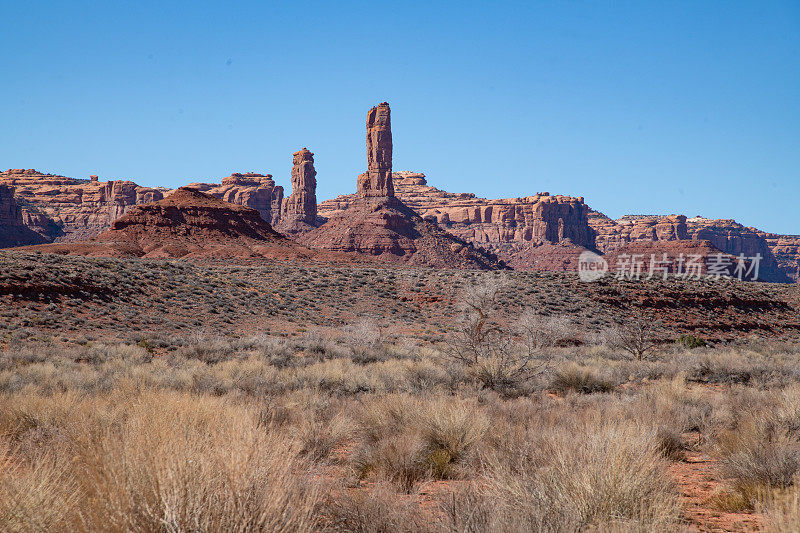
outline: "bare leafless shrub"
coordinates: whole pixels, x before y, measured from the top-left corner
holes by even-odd
[[[775,425],[767,418],[752,418],[741,422],[735,430],[722,433],[717,439],[716,448],[721,457],[721,466],[724,472],[743,486],[761,485],[769,487],[786,487],[792,484],[796,475],[800,470],[800,442],[783,428]]]
[[[531,309],[525,309],[516,322],[516,332],[521,338],[524,347],[531,356],[540,349],[558,346],[573,336],[571,319],[564,316],[544,316]]]
[[[605,332],[605,342],[616,348],[621,349],[637,360],[642,360],[649,354],[655,350],[659,344],[660,340],[657,334],[656,325],[654,321],[640,316],[633,316],[628,318],[621,323]]]
[[[344,342],[351,352],[353,361],[362,364],[383,360],[387,358],[383,350],[384,338],[384,334],[380,326],[377,321],[371,318],[362,318],[356,322],[345,327],[343,337]]]
[[[439,504],[443,515],[441,529],[445,531],[472,533],[488,533],[496,531],[526,531],[531,526],[520,519],[515,519],[513,514],[507,512],[498,506],[498,502],[484,490],[480,490],[472,484],[454,491]]]
[[[333,450],[351,436],[353,432],[353,422],[346,415],[339,413],[329,418],[311,413],[307,413],[300,422],[297,431],[301,444],[300,453],[315,461],[320,461],[328,458]]]
[[[454,360],[468,368],[468,374],[486,388],[504,391],[512,391],[542,371],[542,364],[537,362],[531,353],[519,350],[513,341],[513,332],[508,328],[503,326],[498,315],[499,305],[499,295],[504,283],[494,278],[485,278],[479,283],[465,287],[460,298],[461,307],[454,331],[448,340],[447,354]]]
[[[403,491],[409,492],[420,482],[428,478],[444,479],[460,475],[461,470],[470,462],[489,425],[485,416],[473,403],[447,398],[433,398],[422,401],[405,396],[393,396],[372,401],[360,413],[360,425],[361,443],[352,460],[353,467],[359,477],[363,478],[374,473],[385,479],[395,482]]]

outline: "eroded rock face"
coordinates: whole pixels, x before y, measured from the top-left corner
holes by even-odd
[[[316,226],[317,214],[316,191],[316,174],[313,155],[307,148],[303,149],[293,154],[293,165],[291,173],[292,194],[283,200],[280,223],[277,227],[282,233],[296,233],[309,230]]]
[[[357,192],[360,197],[393,197],[395,193],[392,180],[392,154],[393,148],[391,126],[391,111],[388,103],[384,102],[368,111],[366,126],[367,132],[366,136],[368,171],[357,178]]]
[[[435,221],[425,220],[394,195],[391,172],[392,142],[389,105],[383,103],[369,111],[367,122],[368,171],[357,178],[357,193],[336,204],[337,209],[327,211],[322,226],[297,237],[300,242],[314,248],[337,251],[365,253],[382,260],[438,267],[490,269],[505,268],[494,255],[478,248],[441,229]]]
[[[451,193],[428,185],[424,173],[397,172],[392,174],[395,196],[425,220],[438,224],[441,228],[465,241],[492,252],[515,268],[566,270],[565,265],[577,265],[577,256],[586,248],[594,248],[594,233],[588,224],[589,209],[581,197],[551,196],[545,192],[528,197],[491,200],[477,197],[471,193]],[[357,200],[358,195],[344,195],[321,203],[318,207],[319,217],[328,218],[336,215]]]
[[[625,216],[617,220],[613,220],[598,212],[592,211],[589,216],[589,223],[596,233],[596,248],[603,253],[607,253],[630,243],[681,240],[689,239],[686,217],[682,215],[656,216],[637,216],[633,215]]]
[[[791,240],[784,240],[780,247],[783,263],[779,263],[773,251],[773,247],[778,249],[780,240],[777,236],[772,239],[773,245],[768,241],[765,233],[742,225],[730,219],[708,219],[701,217],[687,218],[682,215],[656,216],[624,216],[617,220],[613,220],[598,212],[591,212],[589,223],[597,233],[597,249],[606,254],[617,252],[622,247],[639,243],[644,245],[648,243],[692,240],[706,242],[720,251],[737,257],[741,254],[747,257],[761,256],[759,271],[760,279],[773,282],[792,282],[791,273],[797,273],[798,256],[792,254]]]
[[[181,187],[159,201],[134,207],[112,223],[111,228],[90,240],[66,243],[57,243],[31,247],[32,250],[79,255],[158,258],[243,258],[258,257],[292,259],[314,256],[313,252],[287,239],[272,229],[255,209],[227,203],[214,196],[205,194],[192,187]]]
[[[268,221],[273,226],[277,225],[280,219],[284,191],[282,186],[276,186],[271,174],[249,173],[234,173],[222,179],[220,184],[204,183],[193,183],[188,185],[206,194],[210,194],[227,202],[256,209],[264,220]]]
[[[16,201],[14,194],[14,189],[6,185],[0,185],[0,247],[10,247],[42,243],[47,241],[44,237],[30,229],[23,221],[22,210]]]
[[[794,282],[800,282],[800,235],[783,235],[771,233],[762,233],[762,235],[773,254],[776,260],[779,269],[789,277]]]
[[[722,274],[733,277],[737,276],[736,270],[737,259],[734,255],[724,253],[707,240],[697,239],[665,240],[640,240],[623,245],[608,253],[605,258],[608,263],[610,275],[636,279],[659,278],[668,273],[697,278],[710,274]],[[750,281],[752,277],[744,276],[751,264],[745,260],[745,269],[742,273],[742,279]],[[709,265],[719,261],[720,268],[714,267],[709,271]]]
[[[78,240],[90,237],[108,229],[111,223],[134,205],[160,200],[165,190],[138,186],[133,182],[125,180],[115,180],[103,182],[94,179],[84,180],[42,173],[32,169],[10,169],[0,174],[0,184],[12,189],[15,202],[18,206],[24,225],[42,237],[46,242]],[[32,241],[23,244],[36,244],[41,241]]]
[[[760,269],[762,279],[775,282],[789,282],[793,279],[789,276],[791,268],[785,270],[781,268],[763,232],[754,228],[746,227],[730,219],[707,219],[702,217],[687,218],[688,232],[691,238],[697,240],[707,240],[723,252],[736,256],[742,255],[749,257],[762,256]]]

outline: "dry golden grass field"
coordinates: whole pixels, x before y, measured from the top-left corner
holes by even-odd
[[[605,282],[583,285],[568,274],[471,272],[280,263],[235,265],[75,258],[7,252],[0,258],[0,531],[107,531],[111,532],[256,531],[796,531],[800,515],[800,350],[796,287],[728,282]]]

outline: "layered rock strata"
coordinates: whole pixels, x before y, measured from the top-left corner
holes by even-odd
[[[433,221],[424,219],[395,196],[392,180],[392,141],[389,105],[385,102],[367,112],[367,172],[357,177],[357,194],[335,212],[329,212],[322,226],[298,237],[301,242],[315,248],[340,251],[366,253],[383,260],[439,267],[490,269],[505,267],[493,254],[488,253],[443,230]]]
[[[225,202],[214,196],[205,194],[191,187],[182,187],[160,201],[135,207],[113,222],[110,229],[90,240],[66,243],[56,243],[29,247],[29,249],[53,253],[99,256],[159,258],[225,259],[232,258],[304,259],[338,259],[308,249],[288,239],[274,230],[255,209]]]
[[[16,200],[14,193],[14,189],[6,185],[0,185],[0,248],[7,247],[11,247],[46,242],[45,237],[33,231],[24,223],[21,209]]]
[[[592,211],[588,222],[597,234],[596,242],[598,250],[606,254],[618,251],[622,247],[632,244],[680,241],[706,241],[719,251],[735,256],[743,255],[748,258],[760,257],[759,264],[760,279],[764,281],[777,282],[796,282],[800,256],[793,254],[792,239],[773,235],[770,242],[765,233],[753,228],[746,227],[729,219],[709,219],[702,217],[688,218],[682,215],[659,216],[655,215],[628,215],[614,221],[601,213]],[[773,252],[773,248],[780,250],[782,262],[780,264]]]
[[[10,169],[0,174],[0,183],[14,190],[13,194],[24,224],[47,241],[66,241],[86,238],[108,229],[111,223],[133,206],[160,200],[165,190],[138,186],[135,182],[124,180],[114,180],[103,182],[93,179],[85,180],[50,174],[44,174],[32,169]]]
[[[388,103],[384,102],[370,109],[367,115],[366,130],[367,161],[368,165],[367,172],[358,176],[357,181],[357,193],[361,198],[374,197],[393,197],[395,193],[392,178],[392,162],[393,150],[391,126],[391,111]]]
[[[283,187],[275,184],[272,175],[249,172],[247,173],[234,173],[222,179],[220,184],[206,183],[192,183],[188,186],[221,199],[227,202],[252,208],[258,211],[262,218],[273,226],[277,225],[280,220],[284,192]]]
[[[277,227],[282,233],[291,234],[300,233],[312,229],[316,226],[317,216],[316,189],[316,174],[313,155],[307,148],[303,149],[293,154],[293,164],[291,172],[292,194],[283,200],[280,220]]]
[[[480,198],[471,193],[452,193],[428,186],[424,173],[397,172],[392,174],[393,187],[396,197],[427,221],[436,223],[440,228],[475,246],[492,252],[511,266],[519,269],[574,270],[579,255],[584,249],[594,249],[594,234],[588,223],[589,208],[581,197],[553,196],[546,192],[527,197],[495,200]],[[322,220],[335,216],[360,198],[360,194],[350,194],[322,202],[317,209]]]

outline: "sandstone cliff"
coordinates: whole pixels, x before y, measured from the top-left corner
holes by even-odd
[[[274,231],[268,222],[254,209],[225,202],[218,198],[188,187],[181,187],[160,201],[134,207],[111,224],[111,228],[90,240],[32,246],[27,249],[51,253],[100,256],[158,258],[223,259],[233,258],[301,259],[356,262],[360,258],[310,250]]]
[[[0,184],[13,189],[15,201],[20,209],[23,222],[27,227],[40,235],[46,241],[66,241],[87,238],[108,229],[111,223],[133,206],[160,200],[164,190],[142,187],[128,180],[100,182],[95,179],[84,180],[49,174],[44,174],[31,169],[11,169],[0,173]],[[32,241],[23,244],[36,244]]]
[[[46,238],[32,230],[24,223],[23,219],[22,210],[18,204],[14,194],[14,189],[6,185],[0,185],[0,248],[7,247],[11,247],[46,242]]]
[[[741,254],[747,257],[754,257],[760,253],[759,278],[764,281],[779,282],[788,282],[795,281],[798,268],[798,259],[790,237],[781,240],[778,236],[772,237],[772,245],[766,238],[767,234],[753,228],[746,227],[729,219],[708,219],[701,217],[688,219],[682,215],[659,216],[655,215],[629,215],[613,220],[599,212],[592,211],[588,221],[597,234],[597,249],[603,253],[610,254],[629,244],[693,240],[707,242],[720,251],[737,257]],[[778,262],[772,248],[780,250],[782,263]]]
[[[563,196],[551,196],[546,192],[527,197],[491,200],[477,197],[471,193],[451,193],[428,185],[423,173],[397,172],[392,174],[393,189],[396,197],[427,221],[434,222],[446,231],[465,241],[492,252],[514,268],[557,270],[574,270],[581,250],[594,248],[594,233],[588,224],[589,209],[582,199]],[[350,206],[360,195],[342,195],[318,205],[318,214],[323,219],[333,216]]]

